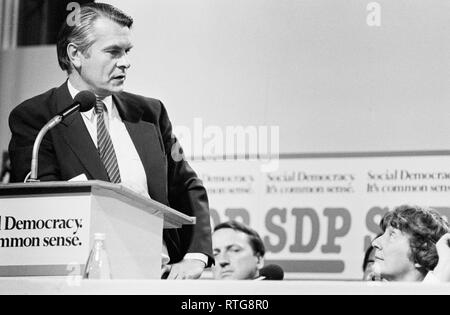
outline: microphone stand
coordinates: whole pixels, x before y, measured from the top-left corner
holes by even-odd
[[[44,137],[49,130],[53,128],[57,125],[63,120],[67,117],[74,113],[78,111],[84,112],[89,110],[93,108],[95,104],[96,100],[95,96],[92,92],[86,91],[82,91],[77,94],[74,99],[74,103],[65,110],[54,117],[41,129],[36,138],[34,143],[32,155],[31,166],[31,171],[25,179],[25,183],[32,183],[39,182],[38,175],[38,167],[39,149]]]
[[[48,122],[40,131],[34,142],[32,157],[31,166],[31,173],[30,177],[25,180],[26,183],[33,183],[40,182],[38,179],[38,159],[39,149],[42,141],[44,137],[49,130],[53,128],[57,125],[63,120],[63,116],[61,115],[57,115]]]

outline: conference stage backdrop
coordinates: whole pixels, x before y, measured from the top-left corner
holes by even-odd
[[[403,204],[409,204],[433,207],[450,218],[450,155],[446,153],[396,153],[369,154],[287,155],[280,158],[277,169],[267,172],[267,162],[255,160],[225,160],[191,161],[192,165],[203,180],[208,190],[211,209],[212,224],[234,219],[248,224],[259,232],[267,248],[267,262],[281,265],[291,278],[314,279],[361,279],[364,252],[374,237],[380,232],[379,221],[388,210]]]

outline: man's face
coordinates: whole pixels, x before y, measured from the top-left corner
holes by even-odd
[[[80,53],[79,68],[81,79],[85,88],[90,90],[99,96],[104,97],[123,91],[126,78],[126,73],[130,65],[128,54],[132,47],[130,29],[122,26],[106,18],[100,18],[94,22],[93,33],[95,41],[85,54]]]
[[[417,271],[414,263],[411,259],[410,239],[408,235],[399,230],[392,227],[388,227],[383,235],[382,235],[373,241],[373,245],[375,248],[375,264],[377,264],[382,278],[391,281],[399,281],[412,272]]]
[[[214,279],[219,280],[236,280],[253,279],[258,276],[258,271],[263,267],[263,258],[256,256],[249,242],[248,235],[242,232],[228,228],[224,228],[214,232],[212,236],[214,259],[215,257],[215,264],[212,268]]]

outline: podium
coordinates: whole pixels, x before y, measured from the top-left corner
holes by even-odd
[[[94,233],[106,233],[106,248],[111,266],[111,272],[114,279],[160,279],[162,243],[163,229],[179,228],[185,225],[195,224],[195,217],[190,217],[153,200],[144,197],[121,185],[97,181],[86,182],[44,182],[40,183],[0,185],[0,277],[75,276],[82,276],[94,239]]]

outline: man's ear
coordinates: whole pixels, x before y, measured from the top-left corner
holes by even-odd
[[[68,57],[71,62],[73,67],[77,69],[79,69],[81,66],[81,62],[82,54],[77,45],[70,43],[67,47],[67,53]]]

